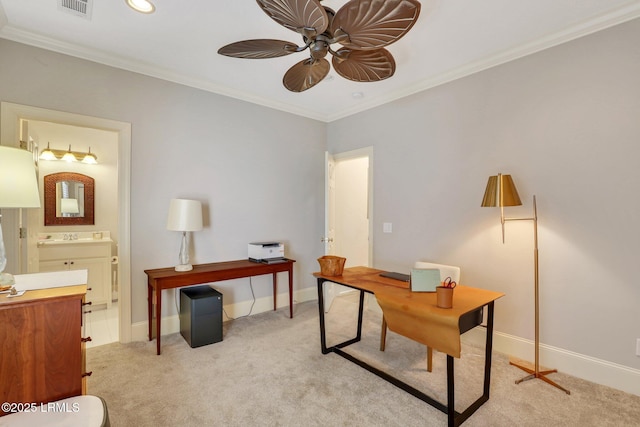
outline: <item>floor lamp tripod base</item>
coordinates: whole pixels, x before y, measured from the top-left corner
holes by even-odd
[[[510,361],[509,363],[528,373],[528,375],[520,379],[515,381],[516,384],[519,384],[525,381],[538,378],[555,387],[563,391],[568,394],[570,394],[570,391],[564,388],[545,376],[553,373],[557,373],[557,369],[542,371],[538,371],[529,368],[520,364]]]

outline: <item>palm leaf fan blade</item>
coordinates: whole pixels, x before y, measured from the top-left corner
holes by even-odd
[[[384,80],[392,76],[395,71],[395,62],[392,55],[386,49],[370,50],[353,50],[346,48],[341,48],[332,59],[334,68],[339,75],[349,80],[360,82],[372,82]]]
[[[314,36],[310,33],[321,34],[326,30],[329,24],[328,16],[318,0],[257,0],[257,3],[266,14],[279,24],[291,30],[302,34],[306,36]],[[311,27],[315,30],[310,32]]]
[[[332,30],[334,34],[347,33],[349,39],[339,43],[354,49],[375,49],[383,47],[395,42],[405,35],[415,23],[419,15],[421,4],[415,0],[351,0],[338,10],[332,22]]]
[[[298,46],[292,43],[286,41],[267,39],[256,39],[254,40],[248,40],[232,43],[223,47],[218,50],[219,54],[231,57],[251,59],[259,59],[280,57],[295,52]]]
[[[283,79],[283,85],[289,90],[293,92],[301,92],[311,88],[324,79],[329,72],[330,68],[329,62],[323,58],[314,60],[308,58],[296,64],[287,71]]]

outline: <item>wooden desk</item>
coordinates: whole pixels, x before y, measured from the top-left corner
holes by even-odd
[[[278,272],[288,272],[289,298],[290,318],[293,317],[292,307],[293,269],[294,260],[287,259],[286,262],[270,264],[255,262],[245,260],[193,265],[193,270],[184,272],[177,272],[173,267],[167,268],[144,270],[148,277],[148,307],[149,341],[153,340],[153,296],[155,290],[157,355],[161,355],[161,322],[162,290],[233,279],[269,274],[273,275],[274,310],[276,310],[277,282],[276,276]]]
[[[379,276],[384,271],[365,267],[354,267],[345,269],[342,276],[324,276],[319,273],[314,273],[318,283],[318,290],[321,349],[323,354],[333,352],[362,367],[447,414],[449,427],[454,427],[461,424],[489,399],[491,360],[494,308],[494,301],[502,296],[501,293],[463,286],[457,286],[454,293],[454,307],[450,309],[442,309],[437,307],[434,293],[418,293],[410,291],[408,283]],[[443,404],[419,390],[385,372],[378,369],[342,350],[345,347],[361,340],[361,336],[364,300],[364,292],[375,294],[390,329],[447,354],[447,405]],[[454,374],[454,357],[460,358],[460,335],[481,323],[482,309],[487,306],[487,331],[486,338],[483,395],[461,413],[455,411]],[[360,291],[358,322],[356,337],[330,347],[326,347],[326,335],[324,313],[323,286],[325,282],[337,283]]]

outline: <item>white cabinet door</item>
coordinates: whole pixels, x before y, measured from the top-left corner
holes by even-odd
[[[71,244],[64,245],[56,245],[40,247],[39,260],[39,272],[49,272],[69,270],[81,270],[86,269],[88,272],[86,302],[90,302],[94,305],[106,304],[109,309],[111,305],[111,250],[110,243],[90,244]]]
[[[103,304],[107,304],[107,308],[111,306],[110,271],[110,263],[108,259],[102,258],[78,258],[80,259],[70,260],[70,270],[76,270],[87,269],[88,273],[86,302],[92,302],[92,305]]]

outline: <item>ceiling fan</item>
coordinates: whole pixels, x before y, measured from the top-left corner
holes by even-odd
[[[279,24],[302,35],[304,44],[300,46],[287,41],[268,39],[245,40],[229,44],[219,49],[217,53],[230,57],[255,59],[274,58],[309,49],[310,56],[291,67],[284,75],[283,84],[290,91],[301,92],[311,88],[324,79],[330,71],[329,63],[325,57],[329,52],[332,56],[332,61],[335,71],[344,78],[358,82],[370,82],[383,80],[392,76],[396,68],[393,56],[384,47],[398,40],[406,34],[416,22],[420,11],[420,3],[416,0],[350,0],[336,12],[320,4],[320,0],[257,0],[258,4],[266,14]],[[333,50],[331,45],[335,43],[342,45],[338,50]]]

